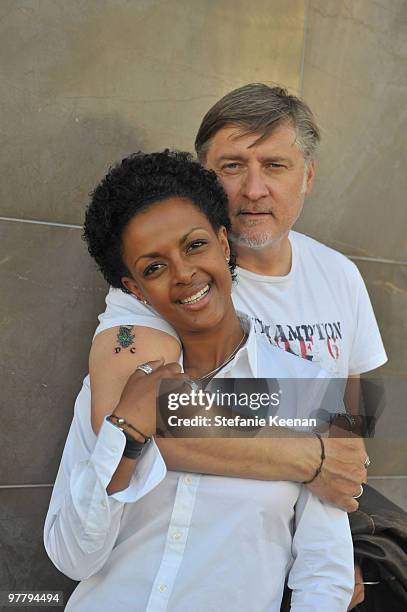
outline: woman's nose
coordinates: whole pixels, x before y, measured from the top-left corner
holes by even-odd
[[[173,263],[173,278],[175,283],[180,284],[189,284],[192,280],[195,274],[196,270],[195,266],[191,262],[184,258],[180,258],[178,261]]]

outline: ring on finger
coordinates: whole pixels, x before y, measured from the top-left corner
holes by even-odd
[[[147,375],[149,375],[153,372],[153,368],[147,363],[143,363],[145,364],[141,364],[136,367],[136,370],[139,370],[143,372]]]
[[[362,485],[360,485],[360,492],[358,494],[351,496],[355,499],[357,499],[361,497],[363,493],[364,490]]]

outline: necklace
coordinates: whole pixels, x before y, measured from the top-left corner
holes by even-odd
[[[237,345],[232,352],[221,364],[211,371],[195,379],[201,383],[205,381],[209,378],[212,378],[225,366],[232,360],[238,351],[247,339],[248,335],[244,330],[242,337]]]

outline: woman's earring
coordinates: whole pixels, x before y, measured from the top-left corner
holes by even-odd
[[[147,300],[141,298],[137,298],[139,301],[145,305],[149,304],[148,303]]]
[[[229,263],[230,261],[230,257],[228,256],[226,256],[226,262]]]

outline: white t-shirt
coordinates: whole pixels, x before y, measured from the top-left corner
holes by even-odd
[[[233,289],[233,300],[236,308],[254,318],[256,331],[265,334],[272,345],[319,364],[332,377],[346,378],[350,375],[369,371],[385,363],[387,358],[367,291],[357,267],[343,255],[307,236],[293,231],[289,235],[292,248],[292,266],[288,275],[282,277],[260,275],[237,267],[238,280]],[[176,337],[176,331],[150,308],[144,305],[133,296],[116,289],[111,289],[106,299],[107,309],[99,318],[100,322],[96,333],[117,325],[137,325],[151,327],[164,331]]]

